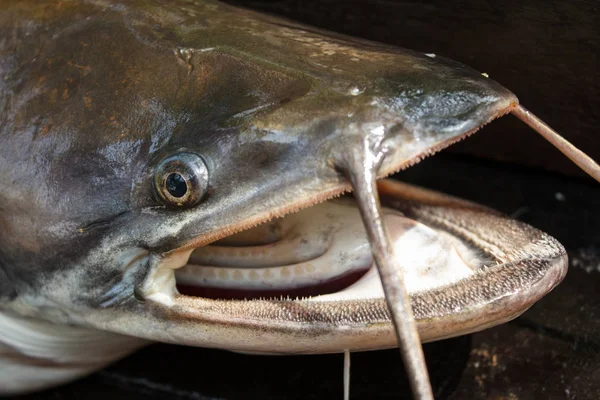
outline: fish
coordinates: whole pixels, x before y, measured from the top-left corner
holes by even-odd
[[[515,94],[478,71],[446,58],[334,34],[214,1],[97,0],[65,2],[27,0],[0,4],[0,257],[0,395],[37,391],[81,378],[155,341],[259,354],[315,354],[371,350],[398,347],[397,337],[361,213],[361,198],[349,196],[358,159],[378,182],[373,196],[381,201],[381,216],[394,249],[394,262],[404,277],[421,342],[427,342],[479,331],[515,318],[560,283],[567,271],[567,254],[557,239],[479,204],[385,178],[469,136],[494,119],[513,112],[539,131],[542,123],[520,105]]]

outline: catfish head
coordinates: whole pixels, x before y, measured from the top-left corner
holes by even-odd
[[[209,1],[194,2],[98,1],[63,3],[28,1],[3,4],[0,16],[0,187],[0,340],[12,355],[2,361],[10,373],[0,378],[4,392],[26,391],[61,383],[93,371],[152,340],[254,353],[324,353],[396,347],[394,331],[358,208],[349,195],[330,201],[351,189],[345,170],[349,159],[373,160],[375,176],[383,177],[411,165],[470,134],[493,119],[514,110],[519,102],[511,92],[474,70],[444,58],[338,36]],[[566,274],[566,252],[552,237],[473,203],[392,181],[379,182],[384,220],[396,249],[397,265],[404,271],[422,341],[428,341],[476,331],[514,318],[555,286]]]

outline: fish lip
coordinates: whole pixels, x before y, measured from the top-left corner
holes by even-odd
[[[384,298],[369,299],[324,301],[294,300],[213,300],[176,294],[169,305],[152,297],[146,300],[151,313],[179,326],[182,330],[174,329],[166,340],[175,343],[223,348],[237,351],[268,354],[296,354],[333,353],[345,350],[370,350],[396,347],[396,341]],[[427,342],[483,330],[515,318],[555,287],[565,277],[568,262],[564,248],[553,239],[533,228],[526,228],[526,235],[530,240],[554,243],[554,253],[520,258],[514,263],[506,263],[488,267],[476,276],[451,284],[451,288],[440,288],[410,295],[422,342]],[[409,201],[421,200],[425,208],[451,208],[459,212],[484,213],[499,220],[506,220],[503,215],[473,203],[398,182],[385,180],[381,182],[383,198],[409,191],[406,197]],[[457,308],[456,298],[469,299],[470,288],[487,279],[498,284],[491,287],[493,293],[483,301],[476,301]],[[508,219],[511,228],[521,228],[521,223]],[[444,289],[455,294],[464,292],[465,296],[449,297]],[[518,280],[510,279],[519,274]],[[531,268],[530,274],[523,268]],[[524,277],[526,282],[518,281]]]

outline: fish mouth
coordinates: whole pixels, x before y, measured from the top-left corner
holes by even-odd
[[[318,204],[196,248],[183,248],[166,255],[138,292],[152,314],[160,318],[163,331],[159,340],[188,345],[223,348],[236,351],[265,354],[322,353],[369,350],[396,347],[396,341],[384,295],[358,210],[351,197],[347,196]],[[480,205],[396,181],[378,180],[379,195],[382,201],[384,219],[397,254],[396,264],[402,268],[422,342],[431,341],[477,331],[505,322],[518,316],[557,285],[567,273],[567,259],[565,249],[550,236]]]
[[[351,188],[344,178],[336,184],[317,188],[276,207],[262,207],[263,213],[241,213],[247,217],[192,236],[175,248],[155,257],[149,273],[136,290],[139,315],[128,317],[140,319],[139,329],[127,331],[141,337],[186,345],[222,348],[237,351],[267,354],[310,354],[370,350],[397,347],[397,342],[386,301],[359,210],[351,196],[333,199]],[[474,203],[395,181],[383,179],[378,181],[378,194],[383,206],[383,219],[394,247],[396,268],[402,269],[421,340],[431,341],[477,331],[514,319],[556,286],[566,274],[567,259],[565,250],[555,239],[533,228]],[[517,105],[514,98],[486,107],[472,128],[449,134],[444,141],[435,137],[407,152],[391,151],[378,169],[382,178],[405,168],[471,134],[488,122],[508,112]],[[113,321],[104,321],[101,327],[121,331],[125,329]]]
[[[135,318],[140,318],[139,330],[129,332],[145,338],[187,345],[222,348],[236,351],[266,354],[310,354],[381,349],[398,346],[393,325],[358,207],[350,196],[335,198],[351,187],[341,178],[338,184],[316,190],[276,209],[272,207],[259,214],[250,214],[230,225],[192,236],[176,248],[156,257],[146,278],[135,290],[140,304]],[[383,209],[382,215],[395,251],[395,264],[403,273],[421,340],[426,342],[482,330],[515,318],[555,287],[567,273],[567,257],[564,248],[550,236],[480,205],[396,181],[380,179],[377,186]],[[423,158],[467,137],[488,122],[508,112],[517,105],[514,97],[486,108],[474,128],[420,145],[412,152],[392,151],[383,161],[378,174],[383,177],[417,163]],[[125,329],[107,320],[101,326],[119,331]]]
[[[359,210],[351,197],[327,201],[277,219],[193,250],[184,266],[174,271],[177,290],[180,294],[215,299],[270,299],[274,300],[289,299],[323,301],[383,298],[383,291],[372,256],[370,246]],[[470,275],[492,260],[481,257],[457,238],[407,217],[400,211],[388,207],[384,209],[384,218],[397,254],[395,264],[403,269],[408,290],[412,293],[444,286]]]
[[[146,294],[177,295],[223,300],[280,300],[284,299],[326,301],[345,299],[358,300],[384,298],[383,292],[358,206],[349,195],[342,199],[334,199],[351,189],[346,184],[283,208],[240,222],[235,226],[214,231],[189,241],[180,248],[169,252],[154,275],[143,288]],[[473,274],[490,260],[485,257],[478,257],[479,250],[471,248],[459,238],[407,217],[397,209],[385,207],[383,216],[399,258],[395,263],[403,269],[409,293],[442,287]],[[510,97],[486,109],[483,122],[473,129],[428,145],[426,150],[410,157],[403,154],[391,154],[381,168],[380,176],[385,177],[418,163],[423,159],[473,134],[484,125],[509,112],[518,104],[517,98]],[[390,185],[389,180],[381,179],[385,187]],[[476,204],[468,203],[472,207],[479,208]]]

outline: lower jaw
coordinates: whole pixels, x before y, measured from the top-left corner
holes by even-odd
[[[177,288],[180,294],[189,296],[213,299],[245,300],[264,299],[287,299],[306,298],[338,292],[352,285],[362,278],[369,269],[362,269],[353,271],[334,278],[328,281],[309,286],[293,288],[262,289],[258,290],[254,289],[225,288],[196,286],[183,283],[178,283]]]

